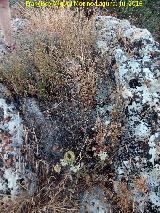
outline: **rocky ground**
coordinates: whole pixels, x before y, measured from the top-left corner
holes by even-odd
[[[85,183],[80,183],[79,197],[74,199],[79,199],[79,206],[73,211],[82,213],[132,212],[160,212],[160,167],[159,163],[160,151],[159,117],[160,110],[159,103],[160,99],[159,70],[160,60],[159,55],[160,51],[159,45],[153,38],[150,32],[145,29],[140,29],[133,26],[126,20],[120,20],[111,16],[100,16],[95,19],[94,29],[95,37],[94,50],[97,58],[105,60],[105,66],[101,67],[101,63],[96,63],[95,70],[98,76],[94,103],[90,109],[83,111],[78,98],[73,102],[65,99],[60,102],[56,101],[44,103],[35,97],[13,96],[12,92],[1,78],[0,91],[0,170],[0,195],[2,199],[7,196],[11,197],[36,196],[45,203],[44,194],[49,193],[48,198],[54,203],[49,190],[43,184],[47,180],[50,187],[54,181],[59,187],[59,182],[67,177],[69,182],[68,188],[72,191],[71,183],[75,179],[75,174],[79,169],[83,170],[85,163],[90,172],[96,171],[96,181],[92,181],[92,174],[83,175],[87,185],[86,189],[82,187]],[[42,205],[40,210],[23,210],[27,207],[22,206],[21,212],[63,212],[63,210],[58,211]],[[14,32],[21,31],[27,22],[18,18],[13,21]],[[5,52],[5,48],[1,44],[0,51],[0,59],[2,65],[9,53]],[[66,177],[63,167],[68,164],[69,172]],[[80,163],[71,164],[75,154]],[[95,158],[98,156],[102,165],[98,167]],[[73,85],[72,96],[76,96],[75,87]],[[70,157],[64,154],[71,150]],[[104,182],[104,176],[108,177]],[[63,164],[58,163],[63,160]],[[54,167],[54,172],[50,170]],[[99,168],[98,173],[95,168]],[[77,64],[73,63],[74,68]]]

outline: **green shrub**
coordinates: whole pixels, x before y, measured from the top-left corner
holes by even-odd
[[[155,37],[158,41],[160,39],[159,34],[160,26],[159,28],[160,18],[160,1],[158,0],[143,0],[143,6],[141,7],[121,7],[117,9],[116,8],[119,17],[122,18],[129,19],[133,25],[134,24],[141,28],[147,28]],[[126,0],[127,3],[130,0]]]

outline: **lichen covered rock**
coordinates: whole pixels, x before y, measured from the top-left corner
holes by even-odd
[[[1,155],[0,160],[1,163],[0,168],[0,189],[1,195],[9,195],[14,196],[21,195],[22,191],[29,190],[30,184],[33,177],[31,172],[25,168],[24,158],[22,156],[21,152],[21,148],[24,142],[24,135],[23,121],[19,113],[14,105],[5,95],[10,92],[1,84],[0,85],[0,140],[0,151]],[[24,185],[22,188],[22,181]],[[34,190],[33,188],[30,190]]]
[[[122,188],[128,190],[127,199],[132,206],[132,212],[158,212],[160,208],[160,193],[159,189],[160,181],[160,168],[159,164],[160,146],[160,134],[159,123],[160,109],[159,105],[160,101],[159,70],[160,61],[159,56],[160,51],[158,43],[154,39],[148,30],[136,28],[127,21],[108,16],[104,17],[99,16],[96,20],[95,27],[96,41],[95,48],[98,53],[95,57],[101,57],[107,61],[103,71],[97,69],[97,82],[95,102],[93,108],[85,112],[80,107],[79,100],[75,101],[62,100],[60,103],[48,103],[43,105],[40,101],[33,98],[19,97],[21,110],[18,112],[18,104],[7,98],[8,91],[1,83],[0,91],[0,191],[2,195],[20,195],[22,191],[26,190],[31,194],[35,191],[36,185],[36,178],[31,168],[30,161],[27,163],[22,151],[26,138],[26,131],[28,139],[31,134],[31,140],[28,146],[31,154],[36,158],[42,160],[48,165],[55,166],[62,156],[65,149],[77,148],[77,143],[83,141],[84,137],[91,128],[97,119],[103,123],[100,126],[107,129],[101,129],[101,137],[105,138],[105,145],[110,146],[113,153],[106,153],[101,159],[102,161],[107,156],[109,160],[113,156],[111,162],[115,172],[112,182],[114,195],[121,196],[122,202],[126,197]],[[103,198],[106,196],[102,189],[98,187],[83,193],[80,212],[114,212],[113,206]],[[18,19],[14,21],[15,30],[21,30],[22,24]],[[79,76],[74,82],[75,86],[71,93],[76,94],[74,90],[79,90],[78,86]],[[116,144],[116,152],[112,144],[114,141]],[[35,163],[38,173],[38,164]],[[30,145],[34,145],[33,150]]]
[[[160,52],[158,43],[153,38],[149,31],[145,29],[140,29],[133,26],[126,20],[121,20],[111,17],[98,17],[96,22],[97,42],[97,47],[102,54],[106,56],[106,58],[112,66],[112,71],[114,73],[116,84],[120,89],[124,104],[124,109],[126,120],[125,124],[123,124],[125,129],[120,141],[120,147],[126,147],[117,153],[117,161],[115,162],[115,166],[117,173],[117,181],[128,180],[129,187],[132,193],[131,199],[135,200],[137,212],[147,212],[149,208],[158,210],[160,207],[160,192],[158,186],[160,185],[159,172],[159,141],[160,137],[159,130],[159,114],[160,110],[159,105],[160,101],[159,88],[159,54]],[[133,180],[135,176],[144,179],[146,185],[147,191],[143,192],[134,185]]]
[[[94,187],[94,188],[88,191],[84,192],[81,203],[81,206],[80,213],[86,213],[84,212],[92,213],[90,212],[97,213],[111,213],[112,211],[111,204],[108,203],[105,198],[105,194],[103,190],[99,187]]]

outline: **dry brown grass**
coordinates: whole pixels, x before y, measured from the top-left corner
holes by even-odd
[[[91,20],[86,20],[82,12],[75,14],[75,12],[68,9],[55,9],[42,9],[24,10],[23,15],[27,20],[26,25],[22,32],[15,36],[17,40],[17,50],[14,54],[10,55],[6,58],[0,68],[1,77],[1,81],[6,82],[11,90],[20,95],[27,95],[36,96],[51,100],[56,98],[63,99],[69,91],[70,83],[77,80],[79,89],[77,90],[77,94],[81,100],[86,105],[91,105],[92,99],[95,93],[96,76],[92,56],[92,47],[94,43],[94,37],[92,32],[94,20],[94,16]],[[79,70],[75,69],[77,64],[80,66]],[[73,61],[72,71],[71,72],[70,65]]]
[[[135,190],[136,188],[138,192],[145,194],[147,193],[148,189],[145,178],[141,177],[135,177],[134,181],[133,181],[135,188]]]
[[[17,51],[12,54],[5,57],[3,63],[0,67],[1,79],[13,93],[23,96],[37,96],[44,100],[63,100],[67,95],[65,88],[67,87],[70,91],[70,84],[74,83],[76,92],[73,94],[72,99],[79,99],[80,103],[86,108],[90,108],[92,104],[92,100],[95,94],[96,88],[96,75],[92,58],[92,47],[94,40],[92,30],[94,19],[86,20],[81,13],[77,14],[67,9],[62,10],[60,9],[46,9],[38,10],[36,9],[28,11],[24,9],[20,11],[27,20],[27,25],[22,32],[15,36],[17,40]],[[55,171],[47,170],[47,162],[40,161],[35,158],[33,151],[36,147],[35,136],[29,144],[27,135],[26,140],[22,150],[25,156],[26,161],[31,165],[38,177],[38,189],[36,194],[32,197],[25,196],[9,202],[1,203],[0,212],[12,212],[16,213],[25,212],[29,213],[34,212],[62,212],[73,212],[77,213],[79,210],[78,191],[79,189],[75,183],[80,180],[72,180],[70,175],[66,171],[62,173],[62,180]],[[32,134],[29,129],[27,134]],[[58,90],[60,92],[55,95]]]
[[[117,203],[120,208],[122,213],[129,213],[131,212],[132,202],[131,197],[132,199],[132,192],[129,190],[126,182],[122,182],[118,184],[118,188],[117,195],[118,196]]]
[[[74,66],[70,68],[68,73],[71,75],[76,88],[76,92],[77,98],[78,96],[81,103],[82,103],[84,108],[83,107],[84,112],[86,109],[92,108],[95,95],[96,95],[96,83],[97,77],[95,69],[93,64],[90,64],[90,66],[87,70],[82,68],[81,66]]]
[[[95,125],[97,129],[97,133],[98,132],[96,136],[96,143],[103,147],[104,146],[104,142],[106,134],[107,134],[107,130],[105,126],[99,117],[98,119],[97,117],[96,124],[97,125]]]
[[[82,12],[78,14],[75,14],[75,12],[70,10],[66,8],[62,9],[58,9],[54,8],[55,9],[45,9],[29,11],[30,12],[26,14],[27,18],[29,15],[29,24],[27,30],[33,33],[38,32],[42,33],[43,32],[47,32],[48,35],[52,37],[56,37],[60,38],[60,42],[63,49],[64,53],[68,60],[75,58],[79,59],[82,64],[86,63],[86,59],[87,60],[91,59],[91,46],[93,43],[93,35],[92,30],[94,21],[94,17],[89,21],[85,18]]]
[[[95,40],[92,30],[95,19],[94,15],[90,20],[84,18],[83,12],[76,14],[68,9],[55,9],[45,9],[21,10],[21,12],[27,20],[27,26],[17,37],[18,48],[16,52],[6,58],[0,68],[1,77],[0,80],[6,83],[11,91],[22,96],[36,96],[44,101],[64,100],[68,93],[71,89],[71,85],[74,85],[74,90],[71,94],[72,101],[78,99],[82,108],[82,117],[85,111],[92,109],[96,94],[97,79],[98,77],[95,63],[102,67],[101,72],[107,72],[105,58],[105,64],[93,61],[93,48]],[[61,177],[54,171],[48,170],[48,164],[44,161],[35,159],[32,150],[35,149],[37,141],[32,141],[32,144],[25,143],[23,150],[26,156],[26,160],[32,165],[39,179],[37,192],[35,196],[31,197],[26,196],[4,204],[0,206],[0,212],[29,213],[41,213],[46,212],[61,213],[65,212],[69,213],[74,212],[79,212],[79,200],[78,196],[81,189],[101,182],[106,190],[105,182],[109,183],[111,178],[115,175],[109,168],[113,163],[111,158],[116,154],[116,150],[119,138],[123,131],[121,124],[122,116],[122,109],[123,105],[121,95],[119,91],[115,89],[111,97],[111,102],[115,104],[111,114],[111,123],[107,129],[99,117],[95,125],[96,132],[94,138],[83,141],[83,145],[79,144],[81,152],[76,154],[84,164],[84,169],[73,177],[66,170],[61,173]],[[92,158],[86,154],[94,140],[96,144],[94,148],[97,153],[101,151],[106,151],[110,154],[109,159],[102,164],[98,158],[98,163],[94,165],[94,168],[90,169],[87,162],[84,160]],[[130,194],[126,184],[121,183],[119,187],[118,201],[123,212],[129,212],[130,201],[129,198]],[[105,136],[109,136],[111,140],[111,145],[105,146]],[[113,193],[107,189],[109,197],[114,197]]]

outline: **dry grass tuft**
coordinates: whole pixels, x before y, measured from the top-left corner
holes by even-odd
[[[118,195],[117,203],[120,208],[122,213],[127,213],[131,212],[132,202],[131,200],[132,196],[132,192],[129,190],[126,182],[122,182],[118,184],[118,190],[117,197]]]
[[[136,188],[138,192],[145,194],[147,193],[148,189],[145,178],[141,177],[135,177],[134,181],[133,181],[135,188],[135,190]]]
[[[41,9],[39,10],[35,9],[24,12],[24,17],[28,20],[24,30],[16,36],[17,42],[17,52],[8,56],[4,61],[0,67],[1,81],[6,83],[13,92],[20,95],[27,96],[27,95],[34,96],[48,100],[62,99],[70,94],[70,83],[78,80],[78,88],[77,95],[79,95],[81,100],[87,105],[89,106],[95,92],[95,88],[96,78],[92,56],[92,47],[94,43],[94,37],[92,31],[94,20],[94,16],[91,20],[86,20],[81,12],[77,14],[69,9]],[[75,67],[77,63],[80,67],[79,72]],[[73,64],[73,70],[70,72],[71,61]]]

